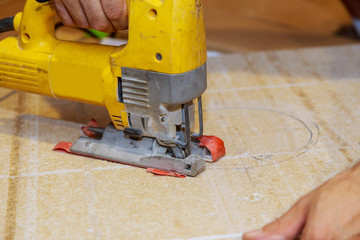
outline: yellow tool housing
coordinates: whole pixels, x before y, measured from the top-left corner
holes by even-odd
[[[14,28],[18,33],[18,37],[10,37],[0,41],[0,86],[49,96],[103,106],[107,108],[114,125],[119,131],[129,126],[127,113],[124,104],[118,101],[118,78],[122,75],[121,67],[131,68],[169,74],[178,74],[195,70],[206,63],[206,45],[202,6],[200,0],[129,0],[129,40],[127,45],[116,47],[85,43],[61,41],[55,38],[55,12],[50,1],[41,3],[34,0],[27,0],[23,13],[17,13],[14,22]]]

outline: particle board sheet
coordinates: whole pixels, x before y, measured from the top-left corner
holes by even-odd
[[[52,151],[52,147],[59,141],[74,141],[81,134],[80,126],[94,116],[102,125],[110,121],[104,108],[8,90],[0,88],[0,239],[187,239],[241,239],[243,232],[259,227],[284,213],[299,197],[318,186],[331,177],[356,163],[360,155],[360,93],[360,44],[350,46],[256,53],[244,55],[237,54],[208,59],[208,89],[203,98],[206,134],[218,136],[224,140],[227,148],[227,155],[217,162],[207,165],[207,170],[196,177],[180,178],[154,176],[139,168],[77,156],[69,155]]]

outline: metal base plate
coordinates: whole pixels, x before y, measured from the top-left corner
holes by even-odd
[[[96,158],[113,161],[130,165],[146,168],[152,168],[179,173],[190,176],[195,176],[205,169],[205,160],[211,160],[211,155],[204,147],[199,147],[197,143],[192,142],[191,146],[192,154],[184,159],[180,159],[172,157],[167,153],[167,148],[159,145],[155,139],[147,137],[143,137],[142,140],[136,140],[129,138],[121,131],[116,130],[110,123],[105,129],[103,136],[100,140],[86,137],[81,137],[75,142],[71,148],[71,152]]]

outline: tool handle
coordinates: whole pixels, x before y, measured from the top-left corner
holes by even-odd
[[[17,21],[15,16],[14,27],[19,33],[19,44],[22,49],[27,50],[36,50],[36,51],[49,53],[54,51],[59,42],[55,36],[55,19],[56,13],[54,8],[50,0],[27,0],[25,5],[24,10],[21,16],[21,20]]]
[[[6,32],[8,31],[12,31],[14,30],[14,26],[13,25],[14,19],[15,17],[13,16],[11,17],[5,18],[0,20],[0,33]]]

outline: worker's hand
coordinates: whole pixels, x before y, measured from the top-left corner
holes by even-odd
[[[115,30],[119,30],[126,29],[128,24],[127,5],[125,0],[53,0],[56,10],[59,16],[64,24],[69,26],[85,28],[90,28],[101,31],[106,32],[114,32]]]
[[[357,164],[356,166],[341,173],[321,186],[300,199],[291,209],[280,218],[264,227],[262,230],[255,231],[244,234],[243,240],[290,240],[300,236],[302,240],[360,240],[360,164]]]

